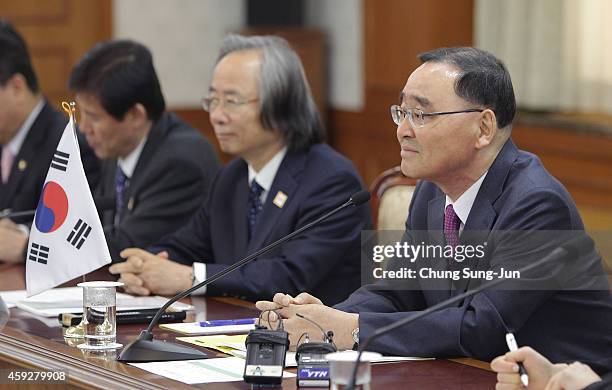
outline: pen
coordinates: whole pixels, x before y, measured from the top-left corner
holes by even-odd
[[[199,326],[202,327],[229,326],[230,325],[249,325],[253,324],[254,325],[257,319],[255,318],[248,318],[244,319],[224,320],[217,320],[203,321],[199,322]]]
[[[519,372],[520,377],[522,384],[526,387],[528,387],[529,382],[527,373],[522,363],[518,362]],[[511,333],[507,333],[506,336],[506,340],[508,347],[511,352],[517,350],[518,348],[514,335]]]

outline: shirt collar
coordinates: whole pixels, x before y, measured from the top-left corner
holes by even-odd
[[[465,225],[476,197],[483,182],[488,172],[487,170],[478,180],[474,183],[454,202],[446,195],[445,209],[451,203],[455,212],[461,221],[461,225]]]
[[[275,154],[257,173],[249,163],[248,168],[248,182],[250,186],[254,178],[257,182],[263,189],[266,194],[269,191],[271,187],[277,172],[287,151],[287,147],[283,147],[280,151]]]
[[[118,165],[129,180],[131,178],[148,137],[149,136],[145,136],[141,141],[137,147],[124,158],[119,158],[117,163]]]
[[[41,98],[30,113],[16,134],[6,146],[10,150],[14,156],[18,156],[19,152],[24,141],[32,125],[41,111],[44,105],[44,100]]]

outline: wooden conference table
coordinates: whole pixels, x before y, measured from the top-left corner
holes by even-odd
[[[43,322],[37,317],[16,308],[12,308],[10,319],[0,331],[0,369],[12,369],[25,368],[69,371],[69,385],[30,385],[30,388],[67,389],[79,388],[94,389],[185,389],[195,388],[216,389],[251,389],[250,385],[243,382],[235,382],[204,384],[191,386],[156,375],[116,361],[116,354],[92,355],[67,344],[62,335],[62,328],[59,323]],[[494,389],[496,375],[488,369],[488,363],[467,359],[418,361],[373,365],[372,389]],[[206,312],[206,319],[219,319],[258,316],[253,304],[235,299],[194,297],[189,300],[198,312]],[[25,289],[23,266],[0,265],[0,290]],[[144,325],[119,325],[117,333],[118,342],[126,345],[137,337]],[[156,328],[154,337],[159,340],[175,341],[175,334]],[[283,381],[282,387],[286,389],[296,389],[295,377]],[[10,387],[26,389],[25,385]],[[0,389],[9,387],[0,383]]]

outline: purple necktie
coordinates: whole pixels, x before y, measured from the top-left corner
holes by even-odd
[[[445,208],[444,223],[444,235],[446,240],[446,244],[455,247],[459,244],[459,230],[461,221],[455,212],[451,203]]]
[[[115,183],[116,203],[115,222],[116,224],[120,222],[122,218],[123,209],[124,205],[124,196],[125,190],[128,184],[128,179],[123,171],[120,166],[117,166],[116,171]]]

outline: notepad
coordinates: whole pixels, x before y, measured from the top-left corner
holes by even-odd
[[[234,357],[217,358],[198,360],[174,361],[139,363],[127,363],[129,364],[152,373],[185,383],[192,384],[237,381],[242,381],[244,372],[245,360]],[[297,375],[286,371],[282,374],[284,378],[292,378]]]
[[[246,356],[246,347],[245,343],[247,336],[246,334],[240,334],[238,335],[216,335],[188,337],[177,337],[177,340],[216,350],[223,353],[244,359]]]
[[[82,297],[83,293],[81,287],[70,287],[66,288],[55,288],[26,299],[26,290],[4,291],[0,294],[7,303],[15,305],[19,308],[39,316],[56,318],[60,313],[82,313],[83,309]],[[158,296],[137,297],[122,293],[117,293],[117,310],[134,310],[160,308],[169,300],[167,298]],[[171,307],[177,311],[190,310],[194,307],[180,302],[175,302]]]
[[[255,329],[255,324],[237,325],[211,326],[202,327],[199,322],[193,322],[191,323],[184,323],[162,324],[159,325],[161,328],[183,334],[190,335],[205,335],[228,334],[246,334],[251,330]]]

